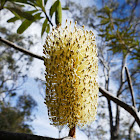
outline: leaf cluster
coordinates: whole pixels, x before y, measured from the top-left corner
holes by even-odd
[[[137,34],[137,32],[132,24],[129,24],[128,26],[129,19],[130,21],[129,15],[124,17],[120,17],[116,16],[116,18],[114,15],[118,6],[117,7],[113,9],[108,8],[110,7],[105,6],[104,8],[99,11],[98,12],[98,17],[100,20],[100,25],[98,29],[100,31],[99,36],[105,40],[110,48],[109,50],[113,51],[114,54],[118,53],[122,53],[121,52],[125,55],[129,53],[130,53],[132,57],[131,59],[135,59],[140,60],[140,54],[139,56],[140,50],[139,44],[140,45],[138,38],[140,37]]]
[[[10,11],[15,16],[11,18],[6,22],[14,22],[18,20],[22,21],[22,22],[18,29],[17,28],[17,33],[21,34],[30,26],[35,22],[44,20],[43,21],[41,33],[41,37],[45,32],[48,33],[49,33],[50,29],[50,25],[54,26],[52,25],[51,19],[54,13],[55,13],[55,21],[56,25],[57,25],[61,24],[62,20],[62,10],[66,10],[68,9],[67,7],[63,8],[62,9],[60,0],[56,0],[52,5],[50,8],[49,12],[49,16],[48,17],[46,9],[48,0],[12,0],[3,0],[0,6],[1,11],[4,8]],[[26,10],[28,9],[33,9],[31,10]]]

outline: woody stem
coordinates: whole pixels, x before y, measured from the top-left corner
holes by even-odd
[[[75,126],[71,128],[69,132],[69,136],[75,138],[76,138],[76,126]]]

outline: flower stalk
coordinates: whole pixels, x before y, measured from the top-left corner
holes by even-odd
[[[70,129],[69,134],[70,137],[76,138],[76,126],[74,126],[74,127]]]

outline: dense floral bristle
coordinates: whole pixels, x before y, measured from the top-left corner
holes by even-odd
[[[96,110],[97,112],[98,85],[96,79],[98,71],[98,65],[97,50],[94,35],[92,31],[85,31],[84,26],[81,28],[76,27],[76,21],[73,30],[71,28],[71,23],[63,28],[60,26],[56,28],[53,28],[52,32],[47,36],[46,42],[44,46],[44,55],[45,53],[44,62],[46,69],[45,77],[46,79],[46,100],[45,102],[48,108],[49,116],[52,121],[54,125],[68,125],[71,129],[75,125],[82,126],[95,120]]]

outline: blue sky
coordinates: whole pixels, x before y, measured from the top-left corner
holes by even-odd
[[[45,136],[53,137],[58,138],[59,134],[58,133],[58,129],[50,124],[50,121],[48,117],[47,111],[47,107],[44,103],[44,98],[41,96],[40,91],[38,88],[38,84],[35,82],[34,78],[38,77],[40,79],[45,80],[44,75],[40,74],[42,73],[40,72],[45,70],[45,68],[42,61],[35,59],[34,59],[33,63],[28,73],[28,79],[24,85],[17,91],[19,96],[20,95],[25,91],[25,93],[32,95],[32,96],[37,102],[38,106],[37,107],[34,111],[33,114],[35,114],[35,118],[33,122],[31,122],[33,129],[34,134]],[[37,24],[32,25],[34,26],[29,27],[29,29],[24,32],[24,35],[29,34],[33,35],[36,34],[38,35],[39,42],[38,40],[37,43],[34,47],[32,47],[30,51],[40,55],[43,55],[43,45],[45,41],[46,36],[45,34],[41,40],[40,36],[41,26]],[[76,133],[77,140],[87,140],[87,138],[85,134],[81,131],[78,129],[77,128]],[[0,24],[3,25],[9,26],[10,23],[7,24],[6,20],[13,16],[11,13],[7,13],[9,14],[6,14],[4,19],[0,21]],[[65,20],[68,19],[68,21],[72,20],[68,14],[68,12],[67,11],[63,11],[63,21],[62,25],[66,24],[65,23]],[[61,137],[67,136],[68,134],[69,129],[66,127],[62,130]],[[13,29],[13,32],[16,32],[16,29],[19,27],[20,23],[21,22],[16,22],[16,23]],[[90,1],[91,0],[87,1],[82,0],[83,5],[88,5]],[[52,1],[48,1],[48,5],[49,7],[52,3]],[[65,0],[62,0],[62,6],[65,5]],[[0,18],[2,17],[4,13],[1,12],[0,14],[1,14]],[[44,94],[45,94],[45,88],[44,91],[41,92]],[[54,22],[54,17],[52,21]]]
[[[26,83],[24,84],[19,92],[20,93],[25,90],[28,93],[37,101],[38,105],[34,113],[36,116],[36,117],[32,123],[31,123],[34,129],[33,130],[35,134],[44,136],[55,137],[57,138],[58,136],[58,129],[50,124],[50,123],[47,112],[47,108],[45,104],[44,103],[44,98],[41,96],[40,91],[38,88],[38,84],[35,82],[34,78],[38,77],[40,79],[45,80],[44,75],[40,74],[42,73],[40,72],[45,70],[45,68],[42,61],[35,59],[28,73],[29,78],[28,79]],[[43,47],[42,47],[45,41],[46,36],[45,34],[41,40],[40,36],[40,32],[41,28],[40,25],[35,25],[34,23],[34,26],[28,27],[30,28],[26,31],[25,31],[24,35],[29,34],[37,34],[38,36],[37,41],[38,43],[33,47],[32,47],[30,51],[35,53],[38,54],[43,55]],[[78,129],[77,130],[77,134],[76,132],[77,140],[87,140],[87,138],[85,134],[83,132]],[[65,23],[65,21],[68,17],[68,21],[71,20],[71,16],[67,11],[63,11],[63,21],[62,25],[66,24]],[[92,2],[93,2],[93,0],[86,0],[88,1],[82,0],[77,0],[78,3],[79,1],[82,5],[87,6]],[[61,137],[67,136],[68,134],[68,129],[66,128],[65,127],[61,134]],[[104,124],[105,128],[108,125],[107,122],[103,122],[103,120],[102,119],[100,123]],[[4,19],[5,21],[0,22],[0,24],[6,23],[6,19]],[[64,5],[65,1],[66,0],[62,0],[62,6]],[[19,22],[15,25],[17,29],[19,25]],[[45,88],[44,91],[42,89],[41,92],[43,94],[45,94]],[[102,4],[98,0],[95,1],[96,2],[98,1],[98,5]],[[52,1],[50,0],[48,4],[51,5]],[[112,85],[110,86],[115,87],[113,82],[111,83]],[[7,15],[7,19],[10,16],[12,15]],[[103,81],[105,79],[99,79]],[[54,19],[53,17],[53,21],[54,23]],[[16,32],[15,28],[14,31],[15,32]],[[101,73],[101,71],[98,72]],[[113,110],[114,112],[116,111],[114,110]],[[109,129],[108,127],[107,130]],[[114,88],[113,90],[115,90]],[[102,100],[101,98],[100,100]],[[94,140],[96,140],[95,138]]]

